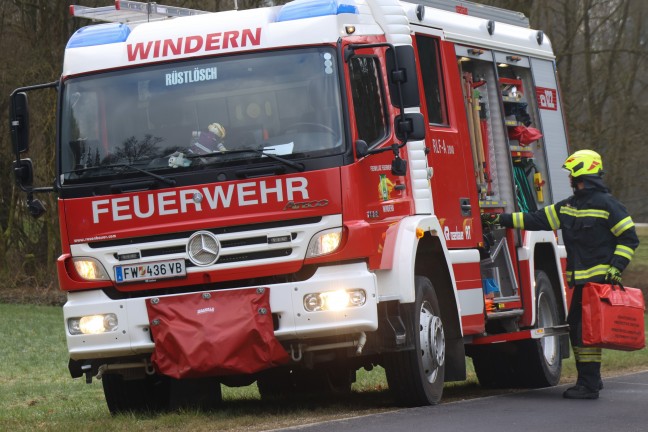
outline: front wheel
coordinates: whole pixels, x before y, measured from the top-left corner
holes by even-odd
[[[403,309],[402,317],[414,345],[414,349],[387,354],[384,363],[389,388],[399,404],[407,406],[435,405],[441,400],[444,383],[446,345],[443,324],[441,319],[439,303],[433,285],[427,277],[415,276],[416,299],[414,303],[402,305]]]
[[[263,400],[269,400],[285,398],[308,396],[339,396],[351,394],[351,387],[356,378],[355,370],[344,366],[333,366],[313,370],[282,368],[270,369],[261,373],[257,381],[258,390]]]
[[[222,399],[220,382],[216,378],[176,379],[157,374],[129,379],[130,377],[117,374],[105,374],[102,379],[104,393],[107,405],[111,414],[121,414],[131,412],[150,412],[155,413],[173,411],[181,409],[196,409],[204,411],[216,410],[220,406]]]

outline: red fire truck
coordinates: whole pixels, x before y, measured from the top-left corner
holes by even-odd
[[[218,406],[222,386],[257,384],[262,397],[312,392],[349,392],[358,369],[382,366],[396,402],[410,407],[438,403],[445,382],[466,380],[466,356],[470,357],[482,386],[555,386],[569,351],[566,333],[565,247],[558,232],[533,232],[481,226],[483,212],[534,211],[571,194],[567,176],[559,170],[568,150],[555,60],[549,39],[520,13],[455,0],[295,0],[279,6],[214,13],[128,1],[100,8],[70,7],[73,15],[107,22],[80,28],[66,45],[62,76],[55,82],[16,89],[11,96],[11,124],[15,154],[14,171],[34,217],[45,211],[35,193],[57,193],[62,253],[57,263],[60,289],[67,293],[64,316],[71,377],[100,378],[110,412]],[[57,90],[57,144],[54,187],[35,186],[28,152],[28,92],[48,88]]]

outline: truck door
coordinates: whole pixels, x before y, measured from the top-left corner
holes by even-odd
[[[479,213],[478,198],[476,193],[473,163],[469,148],[465,144],[470,142],[466,133],[466,118],[461,112],[463,105],[457,96],[462,93],[456,70],[454,51],[451,44],[442,42],[433,29],[425,29],[426,34],[416,34],[415,41],[420,68],[422,92],[425,96],[425,104],[421,107],[428,120],[427,147],[429,151],[428,163],[433,169],[431,183],[434,202],[434,210],[442,225],[447,246],[451,248],[464,248],[475,247],[481,237],[481,226],[479,222]]]
[[[531,70],[535,86],[535,96],[538,108],[538,115],[541,123],[546,148],[547,174],[548,183],[550,187],[552,196],[554,202],[564,199],[573,193],[567,176],[561,167],[568,155],[567,133],[562,110],[562,105],[559,100],[560,96],[556,75],[555,62],[551,60],[530,58]]]

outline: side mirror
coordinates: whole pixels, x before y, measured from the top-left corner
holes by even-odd
[[[10,121],[12,140],[15,152],[17,155],[28,151],[29,145],[29,129],[28,100],[26,92],[20,92],[18,93],[12,94],[10,102]]]
[[[426,129],[423,115],[420,113],[406,113],[396,117],[395,121],[396,137],[404,143],[406,135],[408,141],[413,140],[423,140],[425,137],[425,133]]]
[[[420,106],[420,100],[416,70],[416,63],[414,49],[412,46],[403,45],[390,48],[386,52],[386,64],[389,75],[389,87],[392,105],[399,108],[403,108],[416,107]],[[400,96],[398,89],[400,83]]]
[[[46,213],[46,209],[44,205],[40,200],[29,197],[27,203],[28,211],[31,217],[35,219],[39,218],[41,216]]]
[[[22,159],[13,162],[13,169],[15,178],[18,184],[22,187],[31,187],[33,183],[33,167],[31,159]]]
[[[392,162],[391,171],[393,175],[400,176],[405,176],[407,172],[407,161],[402,159],[399,157],[395,157],[393,161]]]
[[[360,159],[368,155],[369,153],[369,148],[367,143],[363,140],[357,140],[355,143],[355,148],[356,156],[359,160]]]

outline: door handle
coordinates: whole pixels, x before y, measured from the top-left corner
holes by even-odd
[[[470,203],[470,199],[468,198],[460,198],[460,203],[461,215],[465,217],[471,216],[472,214],[472,207]]]

